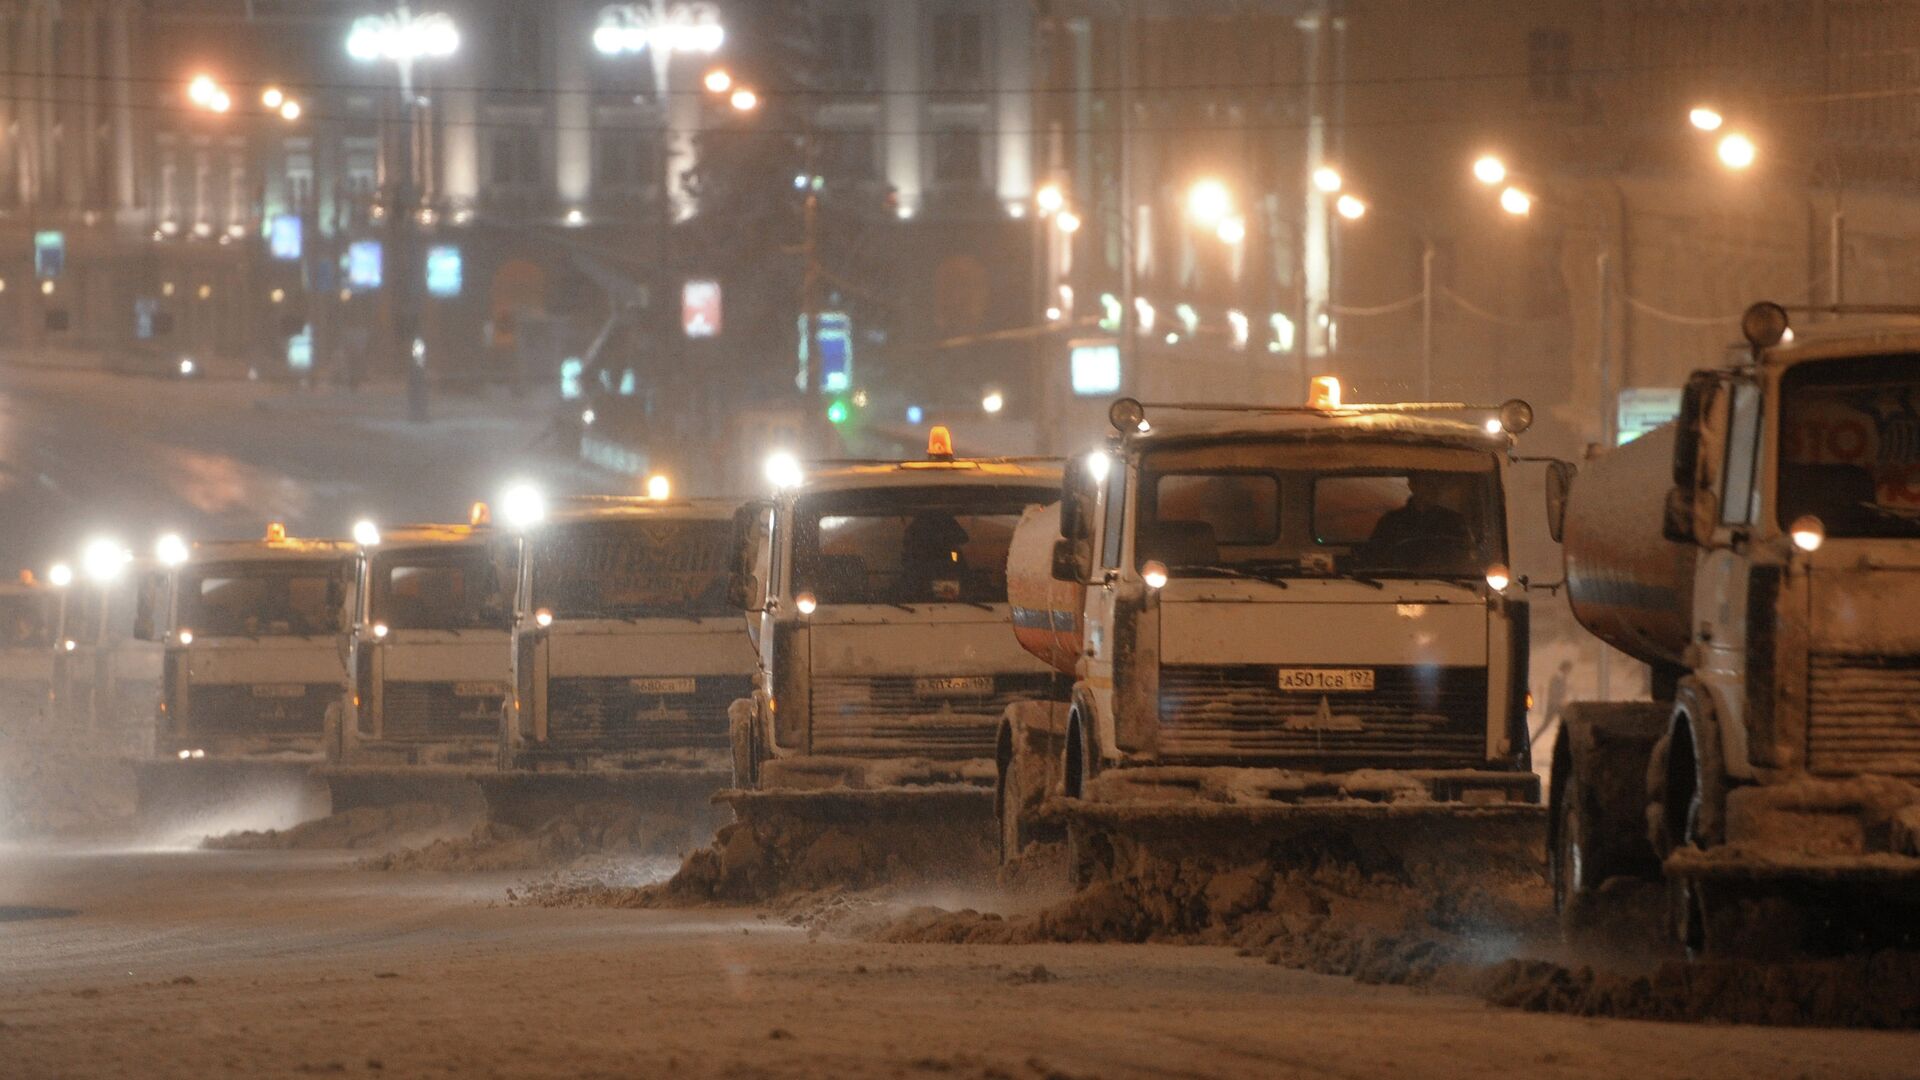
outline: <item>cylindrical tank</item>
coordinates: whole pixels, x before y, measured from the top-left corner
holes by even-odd
[[[1084,606],[1084,588],[1076,584],[1056,581],[1052,575],[1052,552],[1060,533],[1060,503],[1028,509],[1013,535],[1008,558],[1008,591],[1015,633],[1022,647],[1068,676],[1073,676],[1083,647],[1080,621]]]
[[[1663,535],[1666,496],[1672,487],[1672,464],[1677,428],[1670,423],[1585,465],[1574,483],[1566,510],[1563,545],[1569,602],[1578,621],[1600,639],[1641,661],[1657,665],[1678,665],[1691,636],[1691,614],[1696,552],[1692,546],[1667,540]]]

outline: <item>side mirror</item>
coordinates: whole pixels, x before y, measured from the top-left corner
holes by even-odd
[[[1669,491],[1666,499],[1662,532],[1665,539],[1677,543],[1695,543],[1694,493],[1689,487],[1676,486]]]
[[[1707,412],[1711,397],[1720,384],[1713,372],[1699,372],[1690,378],[1683,394],[1680,410],[1676,420],[1676,434],[1672,467],[1672,480],[1674,484],[1691,490],[1696,482],[1696,469],[1701,437],[1701,427]]]
[[[736,571],[729,576],[727,602],[731,608],[744,612],[761,610],[763,606],[761,583],[755,574]]]
[[[1549,463],[1545,484],[1546,520],[1549,533],[1555,543],[1563,543],[1566,511],[1573,483],[1577,474],[1577,468],[1570,462],[1557,460]]]
[[[1085,585],[1090,575],[1090,558],[1085,544],[1065,537],[1057,538],[1053,547],[1051,561],[1051,576],[1055,581],[1072,584]]]

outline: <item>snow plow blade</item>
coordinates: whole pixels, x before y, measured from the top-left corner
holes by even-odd
[[[494,772],[462,768],[331,766],[316,770],[316,774],[328,787],[332,812],[337,814],[365,807],[389,807],[407,804],[427,803],[451,808],[457,812],[478,812],[483,808],[480,779]]]
[[[587,803],[641,810],[675,823],[674,836],[684,831],[688,842],[675,850],[686,850],[705,842],[728,816],[713,804],[714,793],[730,784],[731,774],[725,770],[697,769],[637,769],[616,771],[541,771],[527,770],[477,773],[474,777],[485,804],[487,821],[530,830],[568,815]]]
[[[1727,848],[1704,851],[1682,849],[1666,859],[1664,870],[1691,907],[1682,915],[1683,943],[1698,954],[1780,959],[1803,955],[1838,955],[1920,947],[1920,924],[1912,917],[1920,908],[1920,858],[1882,853],[1868,856],[1748,855]]]
[[[1440,803],[1383,804],[1358,800],[1318,803],[1213,804],[1197,802],[1111,803],[1062,798],[1043,806],[1039,821],[1065,827],[1073,880],[1083,886],[1107,879],[1161,877],[1168,873],[1202,879],[1255,866],[1306,873],[1339,872],[1437,889],[1455,881],[1483,887],[1491,879],[1539,880],[1545,871],[1545,807],[1522,803],[1487,805]]]
[[[137,822],[146,827],[213,834],[241,829],[280,828],[325,816],[331,811],[326,783],[314,775],[314,764],[302,761],[196,758],[140,761],[134,766]]]
[[[969,784],[869,789],[723,791],[714,797],[715,804],[730,807],[734,821],[722,829],[712,846],[692,856],[668,889],[691,898],[751,903],[790,891],[829,888],[861,888],[884,883],[945,881],[990,876],[997,859],[994,791]]]

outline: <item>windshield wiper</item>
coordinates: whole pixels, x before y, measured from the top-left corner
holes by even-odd
[[[1189,564],[1171,567],[1171,571],[1184,571],[1214,574],[1235,579],[1254,581],[1273,585],[1284,590],[1290,588],[1289,582],[1284,578],[1276,575],[1259,573],[1234,567],[1203,564]]]

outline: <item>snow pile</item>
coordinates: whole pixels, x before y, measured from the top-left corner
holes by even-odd
[[[789,894],[823,890],[860,890],[888,883],[989,881],[998,856],[990,793],[982,800],[979,792],[894,789],[789,793],[771,797],[744,797],[734,805],[741,819],[722,828],[710,846],[692,853],[672,879],[660,887],[659,904],[751,903]]]
[[[532,829],[493,822],[482,824],[464,837],[441,839],[423,847],[384,854],[362,862],[365,869],[388,870],[479,872],[546,869],[571,864],[583,858],[611,854],[642,856],[676,854],[691,846],[689,824],[684,816],[651,811],[625,804],[592,802],[575,806],[571,811]]]
[[[438,803],[414,802],[385,806],[364,806],[281,830],[249,830],[207,838],[201,846],[215,850],[360,850],[392,847],[405,842],[421,842],[436,834],[453,835],[468,826],[454,809]]]

